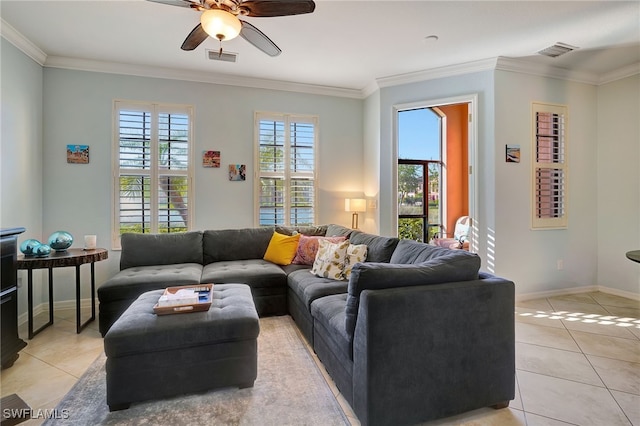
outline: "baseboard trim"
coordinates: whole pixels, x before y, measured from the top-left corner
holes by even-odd
[[[640,294],[603,286],[595,285],[591,286],[567,288],[539,292],[525,293],[516,295],[516,302],[519,302],[534,299],[554,297],[566,295],[585,293],[599,291],[605,293],[630,299],[640,301]]]
[[[56,311],[62,310],[73,309],[75,312],[76,304],[75,298],[71,300],[60,301],[54,302],[54,316]],[[44,313],[48,313],[49,309],[49,305],[47,301],[38,305],[34,306],[33,311],[33,316],[35,317],[40,314]],[[28,321],[28,312],[24,312],[18,316],[18,325],[26,324]],[[91,307],[91,301],[90,297],[85,299],[81,299],[81,307]],[[96,301],[96,310],[97,312],[98,305],[97,298]]]

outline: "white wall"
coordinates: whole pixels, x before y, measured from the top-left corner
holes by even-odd
[[[253,181],[229,182],[227,175],[227,164],[247,164],[248,176],[253,176],[253,128],[254,110],[291,113],[314,114],[319,116],[319,207],[318,222],[349,224],[349,214],[344,212],[343,198],[345,191],[362,190],[362,100],[200,83],[58,69],[44,68],[44,100],[43,231],[46,235],[61,228],[70,232],[78,239],[74,246],[81,247],[83,234],[97,234],[99,246],[109,248],[111,225],[111,179],[112,99],[124,99],[195,105],[194,131],[195,189],[195,229],[211,229],[253,227]],[[73,269],[56,270],[56,300],[74,299]],[[66,144],[86,144],[90,146],[90,164],[66,164]],[[111,250],[108,261],[96,264],[97,285],[117,272],[120,253]],[[220,150],[222,167],[218,169],[200,167],[203,150]]]
[[[597,91],[598,111],[597,188],[597,220],[598,224],[597,255],[597,280],[598,284],[609,288],[640,295],[640,265],[625,258],[626,251],[640,250],[640,74],[600,86]]]
[[[598,184],[597,175],[597,99],[595,86],[561,80],[505,71],[496,71],[496,183],[495,187],[496,223],[496,270],[516,282],[517,294],[524,294],[578,287],[596,285],[597,245],[598,224],[597,219]],[[568,105],[567,151],[568,165],[568,229],[560,230],[531,231],[531,130],[531,104],[535,101]],[[521,148],[521,163],[505,163],[505,144],[519,144]],[[558,271],[557,262],[561,258],[565,267]]]
[[[42,230],[42,117],[43,75],[41,66],[25,55],[3,38],[0,38],[2,55],[0,65],[2,108],[1,112],[0,177],[0,228],[25,227],[27,231],[19,236],[18,243],[30,238],[43,239]],[[19,312],[25,312],[27,296],[25,278],[19,291]],[[41,271],[34,271],[34,292],[36,298],[41,299]]]
[[[380,171],[379,167],[380,163],[380,128],[379,124],[380,110],[380,91],[378,90],[365,99],[364,106],[364,148],[363,156],[364,160],[363,181],[363,192],[369,203],[367,210],[363,215],[360,227],[363,231],[376,234],[380,234],[380,210],[379,205]],[[375,208],[371,208],[371,201],[373,201]]]

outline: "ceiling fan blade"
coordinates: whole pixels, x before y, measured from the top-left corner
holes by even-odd
[[[195,3],[189,0],[146,0],[148,1],[158,3],[175,6],[191,8],[193,4]]]
[[[277,56],[281,53],[281,49],[276,44],[257,28],[245,21],[241,20],[242,26],[240,36],[253,45],[268,55],[273,57]]]
[[[198,47],[203,41],[207,39],[208,35],[199,23],[190,33],[184,41],[181,47],[182,50],[191,51]]]
[[[241,8],[247,10],[248,12],[247,16],[254,17],[268,17],[285,16],[312,13],[315,9],[315,3],[311,0],[249,0],[241,3]]]

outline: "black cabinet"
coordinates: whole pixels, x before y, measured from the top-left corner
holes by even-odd
[[[0,250],[1,260],[0,269],[1,273],[0,300],[0,316],[1,340],[0,344],[1,360],[1,365],[2,369],[10,367],[18,358],[18,352],[27,345],[25,342],[19,338],[17,319],[18,315],[17,274],[16,264],[17,258],[17,236],[26,230],[23,228],[0,229]]]

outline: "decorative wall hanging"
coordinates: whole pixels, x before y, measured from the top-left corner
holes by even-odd
[[[233,164],[229,165],[229,180],[232,181],[242,181],[246,180],[246,165],[234,164],[236,165]]]
[[[520,145],[506,145],[506,156],[505,161],[509,163],[519,163],[520,161]]]
[[[203,167],[210,168],[220,168],[220,151],[203,151]]]
[[[67,163],[78,164],[89,164],[89,145],[67,145]]]

